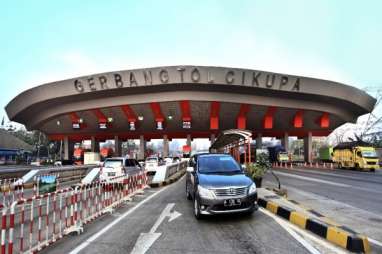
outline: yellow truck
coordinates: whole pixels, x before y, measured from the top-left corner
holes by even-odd
[[[379,168],[379,159],[374,147],[368,146],[350,146],[344,145],[339,145],[333,149],[333,161],[338,164],[339,168],[354,168],[360,170],[365,170],[374,171]]]
[[[287,152],[279,152],[277,156],[278,163],[279,162],[283,163],[285,162],[289,162],[289,156]]]

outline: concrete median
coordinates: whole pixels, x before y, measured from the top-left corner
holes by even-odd
[[[259,198],[258,203],[260,206],[281,217],[287,220],[301,228],[309,231],[327,240],[332,243],[345,249],[352,252],[361,253],[370,253],[370,248],[369,243],[367,237],[359,234],[343,226],[332,225],[326,222],[320,220],[312,216],[310,216],[300,211],[294,209],[285,205],[281,205],[277,203],[266,198]]]
[[[155,174],[151,182],[149,183],[150,187],[159,187],[167,185],[172,183],[176,181],[182,176],[183,176],[186,171],[187,165],[187,161],[183,161],[179,162],[164,166],[160,167],[155,173]]]

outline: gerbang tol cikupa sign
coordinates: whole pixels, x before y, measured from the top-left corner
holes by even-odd
[[[301,87],[301,82],[299,77],[292,76],[252,70],[215,67],[181,66],[174,66],[170,67],[164,67],[144,69],[140,69],[98,74],[86,77],[78,78],[73,81],[74,89],[79,93],[110,89],[145,86],[173,84],[190,84],[194,83],[207,84],[230,85],[247,86],[252,87],[291,91],[299,92]]]

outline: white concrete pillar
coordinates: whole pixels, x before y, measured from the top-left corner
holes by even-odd
[[[114,152],[115,156],[120,156],[118,157],[122,156],[122,142],[117,135],[115,136],[114,137],[114,142],[115,150]]]
[[[284,135],[281,139],[281,143],[284,148],[285,148],[286,152],[289,152],[289,137],[288,133],[284,133]]]
[[[309,131],[306,137],[304,137],[304,156],[305,162],[312,162],[312,133],[310,132]]]
[[[210,144],[211,146],[214,142],[216,138],[214,133],[212,133],[210,137]]]
[[[93,135],[91,138],[91,151],[94,152],[98,152],[99,154],[100,148],[99,143],[98,139],[97,141]]]
[[[63,143],[64,149],[64,160],[69,160],[70,157],[69,152],[69,140],[68,136],[64,136],[64,145]]]
[[[146,142],[143,135],[140,135],[140,139],[139,150],[138,159],[140,160],[144,160],[145,158]]]
[[[190,134],[187,134],[187,136],[186,145],[191,147],[192,139]]]
[[[169,142],[168,137],[167,135],[163,135],[163,150],[162,157],[166,157],[169,156]]]
[[[256,139],[256,149],[261,149],[262,147],[262,133],[258,133]]]

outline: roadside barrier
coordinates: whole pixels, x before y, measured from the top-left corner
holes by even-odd
[[[280,206],[274,202],[261,198],[258,199],[258,204],[262,207],[279,216],[287,220],[301,228],[309,231],[319,236],[324,238],[330,242],[344,248],[349,251],[359,253],[370,253],[370,248],[367,236],[360,235],[344,227],[334,226],[327,223],[314,218],[308,217],[302,213],[289,208],[289,207]]]
[[[58,190],[54,192],[38,195],[27,198],[15,195],[12,203],[8,205],[0,204],[0,208],[2,212],[1,222],[1,243],[0,254],[27,253],[35,253],[50,245],[64,236],[73,233],[81,234],[84,225],[107,213],[112,213],[115,208],[120,206],[125,202],[131,200],[132,196],[137,194],[147,186],[147,181],[146,172],[143,171],[135,175],[117,177],[100,183],[100,181],[85,185],[79,185],[72,187]]]

